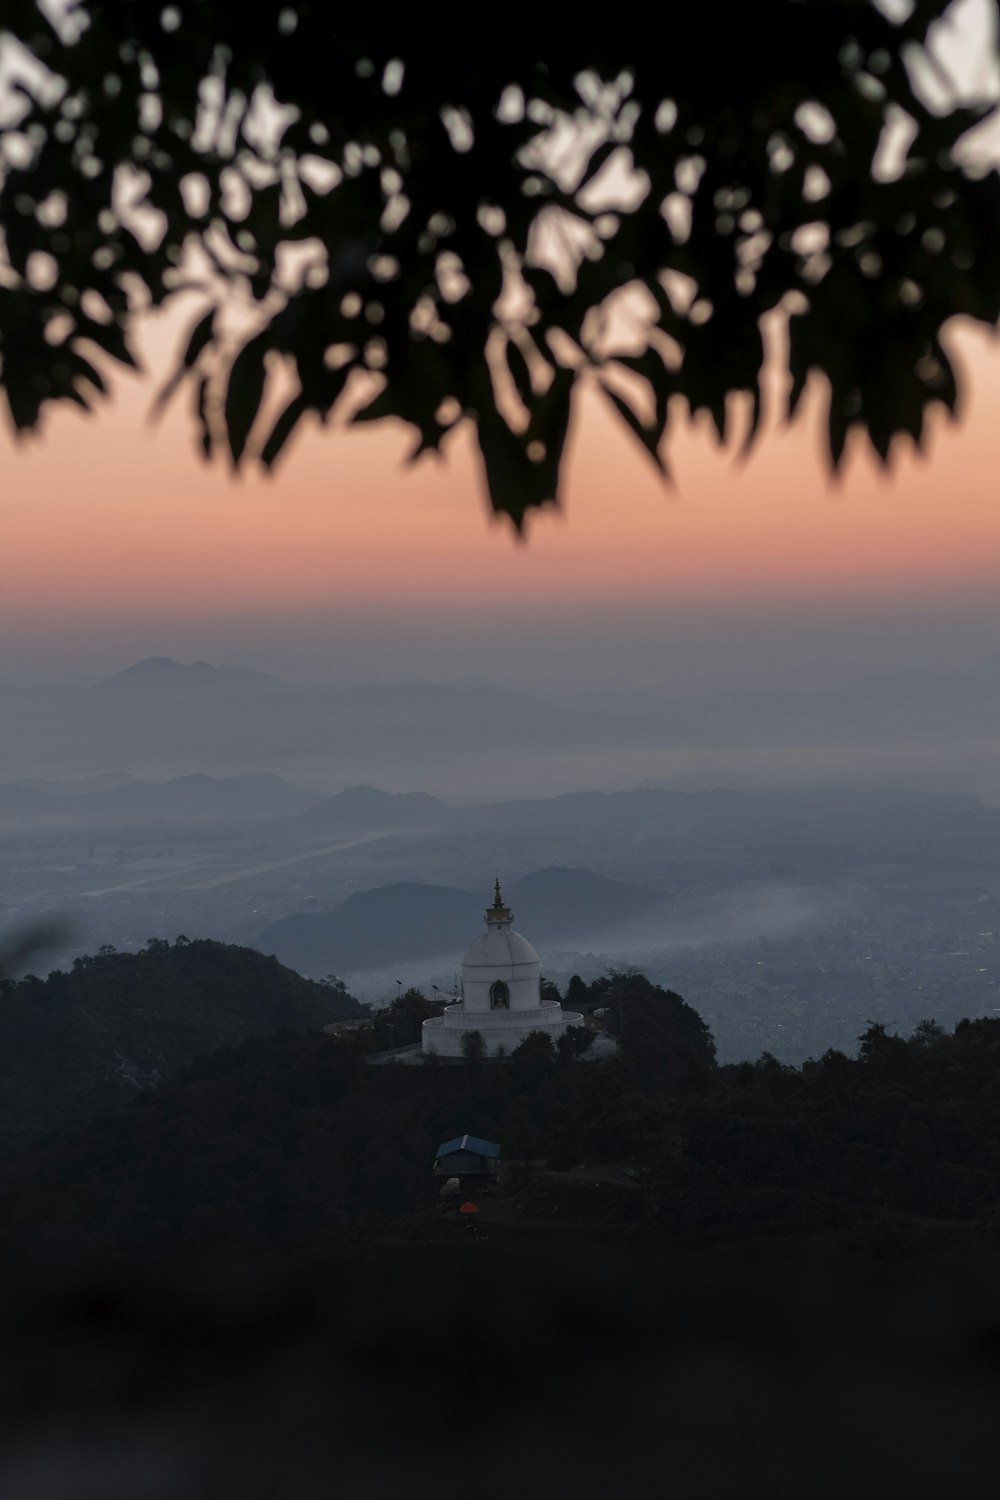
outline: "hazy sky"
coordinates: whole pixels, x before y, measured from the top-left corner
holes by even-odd
[[[457,439],[444,463],[401,464],[412,437],[385,424],[348,433],[308,432],[272,482],[251,474],[238,482],[198,460],[183,407],[154,429],[146,420],[156,382],[120,379],[116,406],[91,420],[74,411],[50,416],[40,437],[17,445],[0,430],[0,543],[7,570],[0,596],[0,681],[24,670],[61,677],[110,673],[147,654],[236,662],[306,678],[483,677],[542,686],[698,688],[738,683],[836,684],[865,671],[899,665],[960,666],[1000,649],[1000,536],[996,471],[1000,358],[985,334],[958,330],[953,337],[970,380],[961,423],[936,422],[924,461],[902,453],[891,480],[879,475],[858,444],[840,485],[830,485],[818,451],[823,392],[813,390],[805,423],[770,430],[744,469],[678,414],[670,453],[677,487],[665,491],[649,465],[591,400],[577,405],[562,514],[535,519],[526,544],[488,519],[471,442]],[[938,58],[961,92],[998,94],[994,14],[984,0],[961,0],[935,32]],[[148,325],[144,343],[151,370],[163,372],[194,309]]]
[[[669,491],[590,398],[576,410],[563,513],[536,518],[526,544],[487,517],[471,444],[458,439],[442,464],[429,458],[410,470],[401,461],[411,439],[399,428],[307,433],[273,481],[250,475],[238,481],[198,460],[183,406],[156,428],[147,423],[152,383],[122,380],[117,404],[94,420],[70,411],[49,418],[42,436],[17,445],[1,437],[0,543],[8,568],[0,603],[0,678],[24,669],[59,675],[105,673],[151,653],[239,662],[296,676],[452,678],[469,674],[548,686],[718,686],[741,680],[838,681],[864,670],[897,664],[956,665],[1000,648],[995,410],[1000,389],[1000,361],[990,340],[968,333],[959,342],[970,379],[963,421],[935,424],[926,461],[903,453],[890,480],[878,474],[858,445],[842,482],[831,486],[818,453],[819,390],[803,423],[770,431],[745,467],[678,415],[671,455],[677,485]],[[162,366],[178,327],[163,323],[146,339],[151,363]]]

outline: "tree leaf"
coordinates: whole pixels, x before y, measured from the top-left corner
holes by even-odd
[[[643,423],[627,402],[603,382],[599,382],[599,388],[610,402],[632,432],[639,440],[644,450],[651,459],[663,478],[669,478],[669,471],[659,451],[659,446],[662,436],[662,429]]]
[[[623,332],[630,362],[649,381],[655,418],[643,422],[629,398],[604,397],[659,468],[670,395],[709,415],[725,443],[731,393],[752,394],[749,443],[760,430],[761,325],[791,293],[805,302],[789,333],[790,416],[816,371],[838,392],[826,450],[837,464],[851,424],[863,429],[886,458],[897,434],[919,435],[931,401],[955,410],[961,397],[955,372],[920,362],[953,317],[994,327],[1000,318],[999,175],[973,162],[965,144],[989,105],[967,100],[932,109],[919,93],[908,61],[950,9],[946,0],[913,0],[901,20],[862,0],[765,0],[738,8],[688,7],[683,48],[662,46],[662,16],[652,10],[595,30],[537,11],[529,45],[504,33],[471,53],[444,41],[431,57],[419,20],[388,33],[375,12],[332,34],[323,6],[295,5],[295,31],[277,33],[271,8],[185,4],[179,35],[162,26],[158,6],[90,5],[82,35],[66,41],[30,0],[7,0],[3,23],[30,56],[10,88],[15,107],[0,123],[0,208],[7,275],[0,289],[0,377],[15,427],[34,427],[49,402],[96,401],[97,387],[67,356],[86,338],[127,364],[129,331],[141,309],[168,306],[195,286],[219,308],[203,308],[153,408],[158,413],[188,375],[212,378],[197,394],[195,423],[207,452],[221,399],[232,461],[273,463],[296,425],[291,405],[256,445],[268,349],[296,360],[306,406],[326,415],[343,386],[326,369],[332,347],[353,345],[362,368],[383,370],[387,387],[355,419],[400,418],[418,431],[421,452],[439,445],[445,396],[478,415],[494,504],[520,518],[557,489],[573,384],[553,373],[554,394],[532,388],[568,342],[599,369]],[[474,376],[500,328],[511,385],[530,417],[526,434],[511,434]],[[222,315],[253,306],[270,330],[216,370]],[[889,181],[879,169],[886,127],[902,116],[912,121],[899,174]],[[256,122],[258,90],[274,99],[284,122],[266,142]],[[74,109],[56,124],[43,76],[57,77]],[[381,83],[387,56],[403,65],[403,91],[388,93]],[[683,356],[676,370],[656,363],[663,331]],[[693,319],[675,294],[680,275],[702,305]],[[87,318],[87,292],[101,297],[113,321]],[[985,69],[1000,61],[996,34],[983,38]],[[607,172],[617,153],[632,160],[628,174]],[[497,111],[508,87],[526,107]],[[563,120],[572,122],[573,146],[563,150]],[[209,79],[221,106],[205,110]]]
[[[181,384],[185,376],[193,367],[212,340],[217,310],[214,306],[195,323],[190,334],[179,364],[170,378],[163,386],[155,399],[152,411],[153,416],[161,415],[166,406]]]
[[[217,310],[214,306],[194,325],[182,357],[182,364],[185,370],[192,368],[204,350],[213,339]]]
[[[310,402],[300,393],[288,403],[276,421],[260,452],[260,459],[265,468],[270,471],[301,418],[310,410]]]
[[[530,411],[532,407],[533,393],[530,371],[525,355],[515,340],[509,337],[505,347],[505,359],[516,389],[524,406]]]
[[[266,381],[264,358],[268,345],[264,335],[258,335],[247,343],[234,360],[230,370],[225,399],[224,413],[228,442],[234,466],[238,466],[246,446],[250,431],[258,414]]]
[[[352,425],[385,419],[389,417],[400,416],[398,391],[386,384],[367,404],[355,412],[351,418]]]
[[[208,377],[204,376],[199,380],[196,390],[195,401],[195,411],[200,433],[200,445],[203,456],[207,459],[211,457],[213,442],[207,407],[208,402],[209,382]]]

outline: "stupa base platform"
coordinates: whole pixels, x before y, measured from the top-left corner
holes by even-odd
[[[569,1027],[583,1025],[583,1015],[566,1011],[555,1001],[536,1009],[479,1012],[470,1011],[459,1005],[449,1007],[442,1016],[424,1021],[422,1029],[422,1049],[425,1054],[435,1054],[443,1059],[464,1057],[463,1039],[467,1032],[477,1032],[482,1036],[487,1057],[508,1056],[532,1033],[540,1032],[549,1036],[554,1045]]]

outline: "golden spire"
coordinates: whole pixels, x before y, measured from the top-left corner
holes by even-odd
[[[511,924],[513,915],[503,900],[498,876],[495,883],[493,904],[486,909],[485,918],[488,926],[498,926]]]

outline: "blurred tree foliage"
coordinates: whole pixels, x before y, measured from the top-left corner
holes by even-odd
[[[811,373],[826,377],[829,459],[838,465],[851,426],[863,428],[883,461],[900,433],[919,443],[929,403],[956,410],[957,376],[940,339],[942,324],[960,314],[992,326],[1000,315],[997,175],[977,159],[977,130],[993,108],[952,88],[933,46],[948,0],[758,0],[754,5],[656,10],[598,27],[568,25],[563,12],[535,11],[529,32],[512,22],[462,45],[417,8],[404,17],[343,18],[305,0],[246,8],[214,0],[138,4],[131,0],[7,0],[0,21],[0,347],[3,389],[15,429],[34,428],[45,401],[93,402],[111,362],[133,363],[128,331],[138,312],[184,295],[199,306],[167,394],[188,388],[204,452],[272,466],[303,421],[401,419],[416,432],[414,454],[436,449],[459,424],[473,423],[493,507],[520,525],[529,508],[555,499],[574,397],[581,381],[594,386],[661,470],[672,404],[709,415],[722,441],[732,435],[734,394],[745,398],[747,443],[760,422],[765,317],[786,318],[787,410],[794,413]]]

